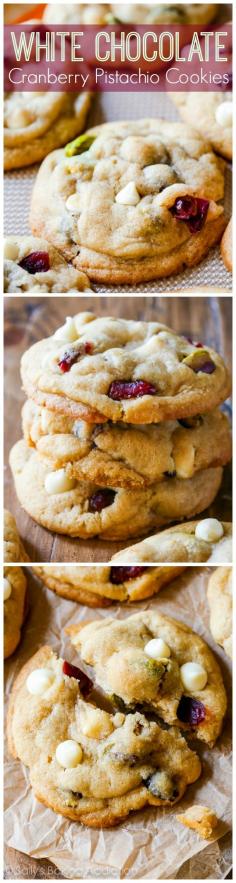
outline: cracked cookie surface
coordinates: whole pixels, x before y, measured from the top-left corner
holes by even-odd
[[[26,593],[27,587],[26,578],[22,568],[6,566],[4,569],[4,658],[7,658],[13,654],[19,643],[21,636],[21,629],[25,617],[26,609]]]
[[[44,584],[58,595],[70,600],[93,607],[101,607],[110,605],[113,601],[128,602],[142,600],[153,595],[185,569],[184,567],[115,567],[108,565],[88,567],[74,566],[70,567],[66,565],[48,566],[42,565],[33,567],[34,571]]]
[[[27,292],[42,293],[75,293],[91,288],[87,275],[77,270],[72,266],[68,264],[55,248],[44,239],[31,236],[11,236],[6,238],[4,248],[4,292],[16,294]]]
[[[231,457],[231,442],[229,424],[226,416],[219,411],[187,420],[138,427],[122,424],[105,423],[95,427],[82,421],[76,421],[41,407],[31,400],[27,400],[22,411],[23,434],[27,444],[36,448],[39,454],[55,469],[64,467],[69,477],[92,481],[96,484],[137,489],[148,486],[167,477],[190,478],[199,470],[213,466],[224,465]]]
[[[127,490],[123,488],[102,488],[92,483],[69,480],[62,470],[51,472],[38,453],[31,449],[21,439],[10,451],[10,464],[15,484],[17,496],[23,507],[38,523],[50,530],[72,536],[83,537],[101,536],[105,539],[127,539],[133,536],[140,536],[153,527],[191,516],[204,509],[214,500],[222,479],[222,468],[218,467],[200,471],[191,479],[181,480],[168,478],[144,490]]]
[[[232,571],[230,567],[219,567],[214,571],[209,580],[207,595],[210,611],[210,628],[214,639],[224,650],[227,655],[232,659],[232,608],[233,604],[232,593]]]
[[[155,119],[144,119],[139,121],[106,123],[87,131],[82,142],[51,153],[41,165],[33,190],[30,217],[31,230],[35,235],[43,236],[54,244],[65,257],[87,273],[92,280],[109,284],[134,284],[180,272],[183,268],[198,264],[223,233],[225,222],[222,206],[217,204],[224,194],[224,162],[212,153],[211,147],[196,131],[184,124]]]
[[[231,563],[233,551],[232,546],[232,523],[217,522],[222,531],[218,530],[219,535],[213,538],[209,524],[213,519],[207,519],[202,521],[184,522],[147,538],[136,544],[112,556],[111,561],[115,563],[125,563],[165,562],[206,562],[210,564],[227,562]]]
[[[11,696],[8,717],[8,736],[11,753],[29,767],[31,784],[35,795],[40,801],[57,812],[71,819],[93,827],[107,827],[117,824],[131,812],[147,805],[159,806],[172,805],[181,797],[188,785],[199,777],[201,770],[200,761],[176,729],[162,730],[157,723],[148,721],[143,714],[108,714],[86,700],[79,670],[57,658],[50,647],[42,647],[25,665],[16,679]],[[43,684],[43,692],[35,694],[35,682],[37,688]]]
[[[226,708],[226,695],[219,666],[212,652],[204,641],[194,632],[184,624],[165,615],[148,610],[122,620],[107,619],[68,627],[66,630],[84,662],[94,668],[96,683],[117,702],[117,707],[122,707],[122,703],[129,710],[139,706],[154,710],[160,718],[170,725],[178,726],[212,746],[220,733]],[[201,669],[200,675],[203,680],[197,687],[195,665]]]
[[[6,94],[4,106],[4,170],[10,170],[30,165],[40,161],[53,150],[65,144],[69,138],[73,138],[81,132],[85,124],[91,101],[90,93],[73,93],[69,94],[61,92],[13,92]]]
[[[56,409],[75,418],[98,422],[110,419],[114,422],[152,423],[198,415],[208,412],[227,397],[230,391],[230,377],[223,360],[212,348],[199,341],[193,342],[159,323],[118,319],[111,317],[98,318],[91,312],[77,314],[66,323],[51,336],[36,343],[25,352],[21,361],[21,376],[26,394],[52,410]]]

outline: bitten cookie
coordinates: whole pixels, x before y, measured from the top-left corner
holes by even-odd
[[[213,92],[209,93],[193,92],[175,92],[169,94],[178,109],[181,116],[186,123],[191,125],[205,138],[209,141],[214,149],[226,159],[232,159],[232,136],[233,110],[232,93]]]
[[[228,271],[232,273],[232,236],[233,222],[231,218],[222,238],[220,247],[221,253],[224,263]]]
[[[166,326],[156,322],[144,322],[106,317],[98,318],[91,312],[77,314],[71,318],[51,336],[36,343],[25,352],[21,361],[21,376],[26,394],[51,410],[58,410],[66,416],[98,422],[106,420],[129,423],[152,423],[195,416],[212,410],[230,394],[230,377],[223,360],[212,348],[199,341],[192,341],[176,333]]]
[[[179,800],[188,785],[198,779],[201,771],[200,761],[176,729],[162,730],[157,723],[148,721],[143,714],[110,714],[91,704],[86,697],[92,685],[79,669],[56,657],[49,647],[43,647],[25,665],[16,679],[10,699],[8,718],[8,734],[11,753],[29,767],[30,781],[36,798],[59,814],[93,827],[108,827],[115,825],[128,816],[131,811],[140,809],[146,805],[159,806],[172,805]]]
[[[232,659],[232,571],[230,567],[218,567],[211,576],[209,581],[207,594],[210,611],[210,629],[214,639],[218,644],[222,646],[227,655]]]
[[[13,654],[19,643],[21,636],[21,629],[25,616],[26,609],[25,608],[27,583],[25,575],[23,571],[20,567],[14,567],[6,566],[4,570],[4,658],[7,658]]]
[[[213,466],[223,465],[231,458],[231,441],[229,424],[226,416],[219,411],[215,411],[202,417],[151,425],[134,426],[120,423],[114,424],[110,422],[93,426],[82,421],[76,421],[39,406],[32,400],[27,400],[22,411],[22,421],[24,438],[27,444],[36,448],[38,452],[53,469],[64,468],[70,478],[93,481],[100,485],[133,488],[144,488],[167,477],[190,478],[199,470]]]
[[[55,245],[65,258],[72,261],[76,267],[85,271],[93,281],[109,284],[134,284],[169,275],[198,264],[220,238],[226,225],[222,206],[217,204],[222,198],[224,190],[224,162],[212,153],[211,147],[195,130],[183,124],[154,119],[107,123],[91,129],[61,150],[51,153],[40,167],[33,191],[30,216],[31,231],[36,235],[44,237]]]
[[[27,561],[29,560],[22,543],[20,537],[18,533],[17,526],[14,518],[10,512],[5,509],[4,512],[4,540],[3,559],[5,563],[15,563]]]
[[[111,562],[131,563],[136,564],[147,562],[208,562],[209,564],[232,563],[232,524],[220,521],[214,518],[209,518],[198,521],[180,524],[149,537],[134,545],[112,556]]]
[[[62,92],[20,92],[6,93],[4,108],[4,170],[10,170],[33,164],[40,161],[49,153],[56,148],[63,146],[69,138],[73,138],[83,130],[91,102],[91,97],[89,93],[63,93]],[[46,198],[45,211],[48,211]]]
[[[108,565],[91,567],[59,565],[44,566],[34,566],[33,570],[46,586],[51,589],[58,595],[70,600],[93,607],[101,607],[110,605],[114,601],[129,602],[142,600],[155,594],[186,568],[182,567],[115,567]]]
[[[90,290],[90,284],[87,276],[67,263],[54,247],[45,240],[30,236],[12,236],[6,238],[4,248],[4,292],[15,294],[28,292],[55,293],[76,293],[83,291]]]
[[[29,448],[22,439],[10,451],[10,464],[15,484],[17,496],[22,506],[35,521],[50,530],[72,536],[84,538],[101,535],[104,539],[126,539],[144,534],[153,527],[192,516],[205,509],[213,500],[220,486],[222,477],[222,468],[213,468],[200,471],[191,479],[181,480],[168,478],[144,490],[127,490],[123,488],[102,488],[89,482],[78,482],[74,479],[69,479],[63,469],[51,471],[39,454]]]
[[[107,619],[68,627],[66,631],[71,637],[72,643],[80,653],[83,661],[94,668],[96,682],[105,692],[111,696],[118,707],[133,710],[138,706],[154,710],[165,723],[180,727],[212,746],[220,733],[226,708],[226,695],[220,670],[212,652],[202,638],[184,624],[151,610],[147,610],[122,620]]]
[[[85,4],[69,4],[64,5],[60,4],[48,4],[45,9],[43,15],[43,21],[48,24],[65,24],[63,23],[72,24],[78,23],[83,24],[99,24],[128,23],[144,24],[147,23],[181,23],[206,24],[214,19],[217,9],[217,4],[193,3],[182,4],[176,3],[175,5],[161,4],[156,4],[152,6],[149,4]]]

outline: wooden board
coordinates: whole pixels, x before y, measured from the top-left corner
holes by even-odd
[[[110,560],[112,554],[134,541],[123,543],[103,541],[98,539],[90,540],[73,539],[60,535],[53,534],[37,525],[20,506],[16,498],[8,462],[9,451],[12,446],[21,436],[21,408],[25,398],[21,386],[19,366],[22,353],[34,342],[52,333],[65,320],[65,316],[80,311],[92,310],[100,315],[113,315],[119,317],[159,321],[171,326],[177,331],[193,339],[200,339],[214,347],[225,357],[230,366],[231,362],[232,325],[230,297],[135,296],[131,297],[89,295],[81,297],[5,297],[5,497],[5,505],[14,515],[31,561],[38,562],[101,562]],[[227,467],[219,495],[211,508],[211,513],[222,519],[231,520],[231,482],[230,471]]]

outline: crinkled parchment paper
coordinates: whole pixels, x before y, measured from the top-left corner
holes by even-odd
[[[231,747],[229,714],[225,724],[222,737],[212,751],[196,743],[204,765],[201,779],[188,789],[183,800],[172,809],[151,808],[132,815],[119,827],[108,830],[93,830],[64,819],[41,805],[34,799],[28,780],[28,773],[19,762],[6,757],[5,781],[5,837],[7,845],[36,858],[46,858],[52,861],[67,878],[129,878],[172,879],[180,876],[186,879],[224,879],[231,868],[231,860],[229,832],[231,827]],[[123,608],[118,606],[104,610],[94,611],[59,598],[51,590],[43,589],[32,576],[29,581],[30,609],[19,650],[6,665],[6,702],[14,678],[26,660],[44,643],[49,642],[59,654],[76,663],[76,655],[64,633],[65,626],[73,622],[112,615],[122,618],[144,607],[154,608],[178,618],[196,630],[212,647],[220,662],[230,702],[231,673],[229,661],[223,652],[215,646],[208,627],[208,610],[206,598],[206,588],[210,571],[210,567],[190,568],[157,596],[141,605]],[[218,842],[208,843],[176,821],[175,814],[196,802],[212,808],[221,821]]]

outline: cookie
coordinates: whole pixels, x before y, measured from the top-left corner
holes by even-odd
[[[84,273],[76,270],[73,266],[68,264],[55,248],[45,240],[29,236],[12,236],[6,238],[4,248],[4,292],[14,294],[29,292],[38,293],[76,293],[91,290],[88,278]]]
[[[18,533],[17,526],[15,520],[13,516],[9,511],[5,509],[4,512],[4,540],[3,559],[5,563],[13,563],[24,562],[29,560],[22,543],[20,537]]]
[[[205,93],[197,92],[174,92],[169,94],[172,100],[177,107],[184,122],[195,127],[199,134],[210,142],[214,150],[226,159],[232,160],[232,135],[233,113],[232,93],[218,92]]]
[[[35,446],[38,452],[53,469],[65,468],[68,476],[75,479],[92,481],[96,484],[137,489],[148,486],[167,477],[189,478],[201,469],[225,464],[231,457],[231,441],[228,420],[220,411],[178,423],[177,421],[138,427],[132,425],[105,423],[98,426],[93,426],[82,421],[74,421],[36,405],[31,399],[25,403],[22,412],[23,435],[27,444]]]
[[[108,284],[135,284],[177,273],[200,262],[221,237],[225,227],[225,220],[222,206],[217,204],[224,196],[224,162],[214,155],[209,144],[193,129],[184,124],[155,119],[141,119],[136,122],[130,121],[106,123],[89,130],[81,137],[61,150],[52,152],[40,167],[33,190],[30,217],[31,230],[35,235],[44,237],[55,245],[65,258],[87,273],[92,280]]]
[[[55,149],[64,145],[69,139],[73,138],[83,130],[91,102],[91,97],[89,93],[31,92],[6,93],[4,108],[4,170],[10,170],[27,166],[40,161],[49,153]]]
[[[185,522],[151,536],[132,546],[112,556],[111,561],[123,563],[174,562],[206,562],[210,564],[231,563],[233,551],[232,546],[232,524],[220,521],[214,518],[209,518],[198,521]]]
[[[189,784],[197,780],[201,772],[200,760],[176,729],[164,730],[155,722],[148,721],[143,714],[110,714],[97,707],[87,700],[86,696],[91,683],[76,667],[56,657],[49,647],[42,647],[25,665],[16,679],[10,699],[8,718],[8,733],[10,752],[29,768],[30,780],[35,797],[55,812],[91,827],[109,827],[117,824],[132,811],[148,806],[171,806],[179,800]]]
[[[210,629],[214,639],[224,650],[227,655],[232,658],[232,573],[231,567],[218,567],[211,576],[209,581],[207,594],[210,611]]]
[[[177,334],[166,326],[156,322],[144,322],[106,317],[98,318],[91,312],[77,314],[71,318],[50,337],[36,343],[25,352],[21,361],[21,376],[26,394],[51,410],[58,409],[67,416],[100,422],[105,419],[115,422],[142,423],[152,423],[195,416],[212,410],[230,394],[230,377],[222,358],[208,344],[192,341]],[[91,411],[97,412],[97,419],[91,416]]]
[[[68,627],[66,631],[71,637],[72,642],[81,655],[83,662],[93,667],[97,685],[113,698],[118,707],[133,710],[138,706],[154,711],[167,724],[182,728],[212,746],[220,734],[226,707],[226,695],[219,666],[212,652],[202,638],[184,624],[153,610],[146,610],[122,620],[107,619]]]
[[[26,612],[26,586],[27,588],[26,578],[22,568],[6,566],[4,569],[4,658],[7,658],[13,654],[19,644],[21,636],[21,628],[23,624]]]
[[[149,23],[157,24],[161,23],[202,24],[206,24],[212,21],[216,14],[217,8],[217,4],[193,3],[182,4],[178,3],[174,5],[158,4],[153,5],[149,4],[82,4],[83,5],[78,4],[47,4],[43,14],[43,21],[48,24],[74,24],[76,23],[88,25],[122,23],[131,23],[142,24]]]
[[[51,471],[39,454],[30,448],[21,439],[12,449],[10,455],[10,463],[18,499],[22,506],[35,521],[50,530],[67,535],[82,538],[100,536],[106,539],[126,539],[144,534],[153,527],[191,516],[204,509],[212,502],[219,488],[222,477],[222,471],[220,467],[208,469],[198,472],[193,478],[185,480],[171,479],[167,478],[144,490],[137,491],[120,488],[101,488],[91,483],[69,479],[64,470]]]
[[[204,839],[210,839],[216,836],[216,828],[218,824],[218,819],[214,812],[207,807],[199,805],[192,805],[183,813],[176,815],[176,819],[184,825],[197,833]]]
[[[221,240],[220,249],[223,260],[227,270],[232,273],[232,231],[233,223],[231,218]]]
[[[165,585],[181,573],[186,568],[182,567],[115,567],[107,565],[88,567],[60,565],[54,566],[41,565],[32,567],[35,573],[47,587],[63,598],[93,607],[100,607],[107,606],[114,601],[125,602],[139,601],[156,594]]]

